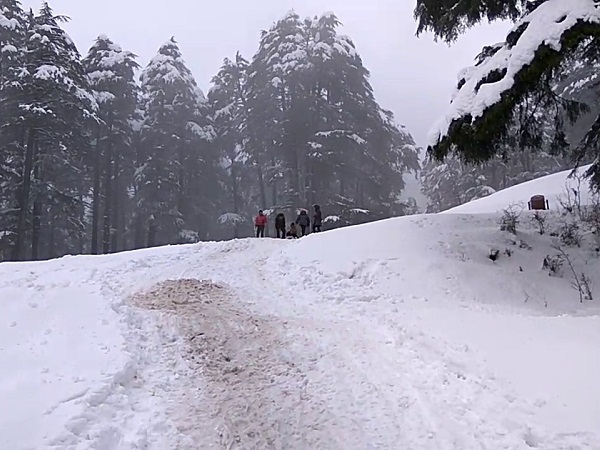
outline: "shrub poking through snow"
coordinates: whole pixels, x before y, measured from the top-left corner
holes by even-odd
[[[548,255],[544,258],[542,268],[549,270],[549,276],[560,276],[561,268],[564,262],[564,259],[562,255],[558,254],[553,256]]]
[[[595,194],[591,199],[589,204],[583,209],[581,218],[583,222],[587,224],[595,235],[600,236],[600,194]]]
[[[536,211],[531,219],[537,223],[540,235],[544,235],[545,234],[546,222],[546,216],[538,211]]]
[[[581,189],[582,181],[583,183],[585,177],[582,174],[576,173],[569,179],[574,179],[577,185],[573,186],[567,181],[562,195],[557,198],[558,202],[565,214],[577,214],[581,215],[582,208]]]
[[[563,261],[566,261],[572,275],[571,287],[577,291],[578,291],[580,303],[582,303],[586,300],[593,300],[592,291],[592,283],[590,278],[584,273],[578,274],[574,268],[573,261],[567,252],[560,246],[552,246],[560,253],[556,256],[560,256]]]
[[[528,244],[528,243],[523,240],[519,240],[518,243],[519,248],[529,250],[533,250],[533,247]]]
[[[569,246],[576,246],[580,247],[581,245],[582,236],[580,232],[579,224],[575,222],[567,222],[560,227],[558,235],[562,244]]]
[[[517,231],[517,227],[519,223],[519,218],[522,210],[519,211],[515,205],[510,205],[509,207],[503,210],[503,215],[500,223],[500,227],[501,231],[506,231],[516,235]]]
[[[580,301],[586,300],[590,301],[593,300],[592,289],[592,283],[591,278],[584,273],[581,273],[579,280],[579,282],[576,286],[580,293]]]
[[[496,249],[490,249],[488,256],[489,259],[494,262],[498,259],[500,252],[500,250]]]

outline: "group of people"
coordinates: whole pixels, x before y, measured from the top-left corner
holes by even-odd
[[[278,213],[275,219],[275,227],[277,238],[289,238],[294,239],[307,235],[311,225],[311,220],[307,211],[302,209],[295,222],[292,222],[288,229],[286,226],[286,219],[284,213]],[[264,237],[265,230],[268,223],[268,219],[263,210],[259,210],[259,212],[255,219],[256,237],[260,238]],[[314,212],[312,222],[312,232],[322,232],[322,213],[319,205],[314,205]]]

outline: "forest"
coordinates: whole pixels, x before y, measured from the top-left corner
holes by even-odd
[[[40,260],[68,254],[96,254],[163,245],[250,236],[253,230],[252,219],[258,209],[295,215],[297,209],[322,205],[325,230],[414,212],[414,202],[401,200],[404,173],[419,171],[419,150],[408,131],[396,123],[393,114],[379,106],[369,80],[369,73],[351,39],[339,33],[340,22],[333,13],[303,20],[292,11],[260,35],[257,51],[249,60],[239,53],[224,59],[207,93],[202,92],[184,60],[175,38],[168,39],[146,67],[140,67],[133,49],[127,50],[101,34],[84,56],[62,27],[66,18],[56,14],[46,2],[37,13],[23,11],[19,0],[2,0],[0,22],[0,260]]]

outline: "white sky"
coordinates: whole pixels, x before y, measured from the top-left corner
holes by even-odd
[[[139,55],[140,64],[145,65],[163,43],[173,35],[178,41],[185,59],[202,89],[206,92],[224,57],[232,57],[238,49],[249,60],[257,49],[260,30],[268,28],[288,11],[294,9],[301,17],[317,15],[333,10],[344,25],[341,32],[350,36],[354,41],[366,67],[371,71],[371,81],[380,104],[394,112],[399,123],[406,125],[419,145],[424,146],[430,126],[444,111],[454,88],[458,71],[472,62],[483,46],[503,41],[508,24],[483,25],[471,31],[450,47],[443,43],[435,43],[430,34],[415,38],[416,23],[413,18],[414,0],[171,0],[167,2],[156,0],[50,0],[50,5],[56,13],[69,16],[72,20],[65,27],[84,55],[97,35],[105,34],[122,47]],[[21,0],[24,7],[38,9],[41,1]]]

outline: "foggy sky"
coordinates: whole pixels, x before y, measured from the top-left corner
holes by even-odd
[[[406,125],[419,145],[425,146],[427,134],[431,125],[444,111],[456,82],[456,75],[461,68],[470,65],[483,46],[502,41],[508,26],[504,24],[483,25],[471,31],[450,47],[443,43],[435,43],[430,34],[415,38],[416,23],[413,18],[414,0],[173,0],[167,2],[155,0],[49,0],[50,5],[56,13],[69,16],[72,21],[64,26],[84,56],[98,34],[105,34],[122,47],[137,54],[141,65],[145,66],[161,45],[173,35],[178,42],[184,57],[201,88],[206,92],[224,57],[233,57],[238,50],[249,60],[257,49],[260,30],[268,28],[292,8],[303,18],[333,11],[344,25],[341,33],[349,35],[354,41],[366,67],[371,71],[371,80],[377,99],[382,106],[393,111],[399,123]],[[41,1],[21,0],[24,7],[38,9]]]

